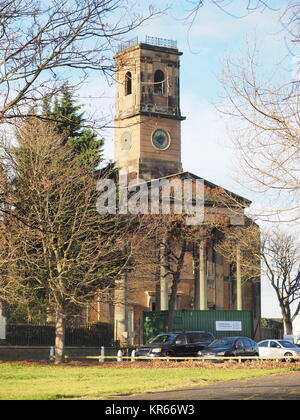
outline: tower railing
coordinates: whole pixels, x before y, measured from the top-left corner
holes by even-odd
[[[173,49],[177,49],[177,41],[175,40],[166,39],[157,37],[149,36],[147,35],[145,39],[145,44],[161,47],[164,47]],[[117,49],[116,47],[116,52],[121,52],[127,49],[139,44],[139,39],[140,38],[136,37],[135,38],[125,41],[118,45]]]
[[[172,40],[168,39],[161,38],[149,36],[146,36],[146,38],[145,43],[151,45],[162,47],[172,48],[173,49],[177,49],[177,41]]]

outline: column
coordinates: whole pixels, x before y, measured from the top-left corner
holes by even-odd
[[[199,281],[200,303],[200,310],[206,310],[208,309],[208,305],[207,300],[208,299],[207,292],[207,283],[206,262],[206,242],[202,240],[199,244]]]
[[[128,315],[127,292],[127,272],[123,272],[121,276],[116,282],[115,296],[114,315],[114,340],[119,341],[121,345],[127,345],[128,339]]]
[[[6,319],[3,315],[3,311],[1,301],[0,303],[0,340],[5,340],[6,338]]]
[[[199,266],[199,248],[197,244],[198,243],[195,243],[193,249],[193,262],[194,282],[194,309],[196,310],[200,310],[200,287]]]
[[[242,284],[241,265],[241,252],[240,247],[241,246],[237,245],[236,254],[236,272],[237,286],[236,284],[237,290],[237,310],[241,310],[243,309],[242,298]]]
[[[166,275],[167,271],[167,241],[165,237],[163,237],[160,246],[160,310],[168,310],[168,302],[169,298],[168,293],[168,280]]]

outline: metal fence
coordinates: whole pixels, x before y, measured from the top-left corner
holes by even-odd
[[[18,324],[16,325],[8,324],[6,330],[6,343],[13,346],[50,346],[54,344],[55,336],[55,327],[52,325],[40,325]],[[108,323],[99,323],[95,324],[75,327],[73,326],[66,326],[65,341],[66,346],[90,346],[94,347],[107,346],[111,346],[113,343],[113,325]]]

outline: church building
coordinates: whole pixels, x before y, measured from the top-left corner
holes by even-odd
[[[146,181],[177,176],[183,179],[203,179],[205,174],[196,175],[184,171],[181,161],[181,151],[185,144],[181,134],[181,123],[187,118],[181,115],[180,102],[180,58],[182,54],[178,49],[176,42],[147,36],[146,41],[141,43],[136,39],[121,45],[115,57],[116,79],[115,132],[115,162],[120,174],[126,174],[131,179],[141,179]],[[251,310],[254,315],[254,322],[259,322],[261,311],[260,279],[242,284],[229,262],[216,252],[213,238],[199,246],[198,253],[199,265],[195,268],[194,247],[189,248],[185,258],[176,300],[176,309],[196,310]],[[115,291],[115,304],[99,301],[97,310],[94,314],[90,313],[88,321],[104,321],[114,320],[115,340],[132,345],[143,344],[143,311],[168,310],[168,301],[171,291],[171,282],[153,270],[139,267],[135,273],[128,273],[120,281],[120,288]],[[229,191],[242,205],[237,208],[222,207],[218,211],[228,219],[230,226],[245,226],[249,221],[244,212],[251,202]],[[204,179],[203,183],[212,190],[220,187]]]

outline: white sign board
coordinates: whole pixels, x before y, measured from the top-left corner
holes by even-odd
[[[242,322],[240,321],[216,321],[216,331],[242,331]]]

